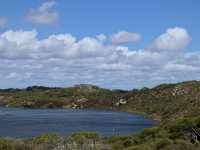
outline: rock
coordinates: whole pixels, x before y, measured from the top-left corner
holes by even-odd
[[[115,106],[118,106],[127,104],[127,101],[124,99],[120,99],[116,104],[115,102]]]
[[[80,98],[82,99],[78,99],[77,102],[78,103],[86,103],[88,100],[89,102],[89,100],[85,98]]]
[[[173,89],[172,94],[173,96],[187,94],[188,92],[186,90],[180,87],[177,87],[177,86]]]
[[[120,104],[118,101],[116,104],[115,102],[115,106],[119,106]]]
[[[72,109],[77,109],[78,107],[78,105],[74,103],[72,105]]]
[[[127,102],[125,99],[124,99],[120,99],[119,103],[123,105],[128,103]]]

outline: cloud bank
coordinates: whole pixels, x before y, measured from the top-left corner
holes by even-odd
[[[43,39],[38,39],[38,34],[36,30],[27,31],[21,30],[10,30],[0,34],[0,53],[1,87],[23,87],[29,85],[63,86],[69,86],[80,83],[88,83],[111,88],[120,88],[129,89],[135,87],[149,86],[158,84],[164,82],[175,82],[184,80],[199,79],[200,67],[200,52],[191,52],[186,49],[192,39],[186,29],[178,27],[167,29],[164,33],[159,36],[144,49],[132,49],[122,44],[129,42],[134,42],[139,40],[138,36],[132,33],[122,31],[111,35],[112,41],[106,37],[111,37],[108,35],[101,34],[94,37],[83,37],[81,40],[68,33],[51,35]],[[51,6],[45,4],[40,10],[45,10]]]

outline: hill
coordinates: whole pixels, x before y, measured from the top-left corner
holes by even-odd
[[[77,85],[73,87],[65,88],[50,88],[46,87],[38,86],[29,87],[25,89],[10,89],[0,90],[0,106],[12,107],[35,108],[88,108],[109,109],[120,110],[132,112],[138,112],[145,113],[149,116],[151,116],[155,119],[162,120],[170,119],[175,120],[178,118],[183,118],[189,116],[193,116],[200,111],[200,81],[189,81],[175,84],[163,84],[155,87],[151,89],[145,88],[138,90],[132,90],[128,91],[120,90],[114,90],[104,89],[97,86],[91,85]]]
[[[110,90],[91,85],[78,85],[68,88],[52,88],[36,86],[25,88],[27,89],[12,89],[0,90],[0,102],[1,106],[12,107],[35,108],[67,108],[82,109],[86,108],[109,109],[129,112],[142,113],[160,121],[160,126],[145,130],[141,133],[134,135],[124,136],[122,137],[118,136],[102,140],[106,143],[112,145],[114,149],[125,150],[172,150],[170,149],[179,150],[193,150],[200,149],[198,133],[200,126],[200,81],[188,81],[175,84],[163,84],[150,89],[146,88],[138,90],[122,91],[124,90]]]

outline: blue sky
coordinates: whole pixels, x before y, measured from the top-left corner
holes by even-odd
[[[21,0],[15,1],[11,0],[1,1],[0,12],[1,16],[8,17],[9,23],[6,29],[27,29],[27,30],[35,28],[39,31],[39,36],[44,37],[50,34],[55,33],[63,33],[68,32],[78,37],[83,37],[87,35],[92,36],[96,35],[100,33],[110,34],[117,31],[122,30],[126,30],[135,32],[139,32],[141,35],[145,35],[142,40],[138,46],[143,46],[148,43],[153,39],[164,31],[169,27],[180,26],[187,29],[190,33],[193,39],[190,47],[193,49],[198,49],[199,30],[200,22],[199,20],[200,16],[200,12],[199,8],[200,4],[200,1],[196,0],[170,0],[166,1],[160,0],[154,0],[150,1],[144,0],[108,0],[103,0],[99,1],[95,0],[83,0],[85,1],[77,0],[59,0],[55,8],[60,14],[60,19],[58,25],[54,26],[44,26],[28,24],[23,18],[31,8],[35,8],[39,6],[44,1],[40,0],[29,1],[25,0]]]
[[[145,0],[103,0],[99,1],[95,0],[58,0],[52,1],[36,0],[32,1],[22,0],[7,0],[1,2],[0,9],[0,32],[1,36],[11,42],[17,43],[16,51],[12,50],[4,46],[14,44],[9,42],[0,48],[4,55],[0,56],[0,60],[5,65],[10,65],[14,63],[20,65],[25,65],[25,61],[31,65],[42,66],[49,69],[27,70],[28,69],[21,70],[13,67],[3,68],[1,74],[5,76],[11,76],[13,80],[4,78],[1,88],[14,87],[24,87],[29,85],[38,84],[49,86],[69,86],[74,84],[85,83],[97,84],[104,87],[113,88],[123,88],[127,89],[145,86],[153,86],[160,83],[167,82],[174,82],[194,79],[198,79],[199,45],[200,7],[200,1],[196,0],[170,0],[166,1],[162,0],[153,0],[149,1]],[[70,34],[72,37],[56,37],[56,40],[64,41],[64,38],[72,40],[74,44],[69,50],[65,47],[70,44],[62,45],[45,45],[47,50],[43,52],[43,40],[53,35],[59,35]],[[60,48],[65,54],[72,50],[76,51],[76,58],[68,60],[73,56],[67,56],[64,58],[60,58]],[[26,44],[32,42],[33,46],[35,41],[40,44],[39,45],[36,53],[34,48],[27,47]],[[45,53],[45,58],[37,59],[30,57],[29,54],[33,55],[33,50],[35,55],[41,56],[40,52]],[[58,54],[60,59],[57,65],[42,61],[45,60],[58,59]],[[95,37],[100,34],[105,36],[106,40],[102,43],[100,40],[94,41]],[[152,76],[148,76],[149,80],[144,80],[148,77],[143,77],[143,75],[150,71],[145,72],[145,67],[150,68]],[[101,62],[93,61],[95,66],[87,66],[87,62],[97,58],[102,59]],[[30,41],[26,41],[26,36],[30,37],[29,32],[33,31],[37,32]],[[29,80],[22,77],[21,71],[30,74]],[[59,75],[55,72],[48,71],[52,67],[59,68]],[[102,48],[106,50],[105,55],[111,56],[108,58],[99,54]],[[114,62],[111,60],[120,50],[123,55],[119,55]],[[79,75],[82,69],[87,70],[84,75],[87,79],[81,78],[83,75]],[[145,55],[160,55],[148,61],[149,57]],[[45,3],[50,5],[41,12],[40,10]],[[72,65],[80,63],[78,69],[74,69]],[[119,77],[130,78],[131,82],[123,80]],[[51,78],[51,76],[58,76],[60,75],[62,79]],[[23,39],[23,42],[16,41],[17,37]],[[102,65],[103,70],[93,67]],[[176,58],[170,59],[172,51]],[[94,74],[93,72],[101,73],[103,77]],[[162,71],[168,67],[173,70]],[[68,75],[73,76],[73,79],[68,79]],[[135,56],[138,60],[142,54],[142,58],[136,62]],[[19,59],[18,55],[25,55]],[[164,65],[160,62],[164,58]],[[118,34],[117,39],[112,37]],[[136,34],[141,37],[136,39]],[[95,77],[88,78],[91,74]],[[26,47],[26,51],[20,47]],[[10,38],[16,36],[15,40]],[[125,60],[120,59],[126,56]],[[182,54],[182,58],[177,57]],[[192,58],[197,61],[192,62]],[[192,75],[188,73],[192,70]],[[116,76],[116,71],[120,76]],[[75,42],[71,39],[76,38]],[[171,54],[166,56],[164,53]],[[152,79],[157,77],[159,80]],[[83,40],[89,37],[89,40]],[[156,77],[153,76],[156,71]],[[171,36],[173,39],[168,40]],[[153,62],[150,66],[149,62]],[[168,29],[173,30],[168,32]],[[23,37],[20,36],[25,33]]]

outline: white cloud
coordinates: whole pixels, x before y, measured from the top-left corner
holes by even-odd
[[[0,17],[0,27],[5,27],[5,26],[7,23],[7,19]]]
[[[30,31],[22,31],[24,30],[14,31],[10,30],[6,32],[0,35],[2,36],[0,37],[4,38],[10,42],[13,42],[17,44],[17,45],[21,45],[30,44],[34,42],[35,40],[36,42],[36,37],[38,33],[34,30]]]
[[[129,32],[125,31],[121,31],[117,33],[116,33],[111,36],[111,41],[115,44],[121,44],[125,43],[136,42],[140,40],[141,38],[141,36],[137,33]]]
[[[51,9],[56,5],[56,2],[54,1],[46,1],[48,2],[44,2],[39,8],[35,9],[31,9],[27,16],[26,17],[27,20],[32,23],[38,24],[49,25],[53,25],[57,23],[59,19],[59,15],[57,11]]]
[[[185,64],[177,64],[169,63],[165,65],[164,68],[166,71],[176,71],[174,72],[179,71],[185,71],[183,72],[192,71],[196,71],[200,69],[200,68],[195,67],[191,65]]]
[[[169,29],[170,36],[168,34],[168,32],[163,34],[156,39],[152,45],[159,42],[159,38],[168,35],[167,37],[176,37],[177,40],[168,40],[171,42],[165,42],[164,47],[160,50],[152,51],[148,49],[131,49],[127,46],[120,45],[120,46],[110,43],[109,43],[106,35],[98,35],[94,37],[83,37],[81,40],[68,33],[58,34],[53,34],[43,39],[38,39],[38,34],[36,30],[27,31],[21,30],[14,31],[10,30],[0,34],[0,63],[1,87],[9,87],[33,85],[36,84],[48,86],[68,86],[81,83],[89,83],[111,88],[131,88],[157,84],[161,82],[168,82],[193,79],[199,79],[200,67],[200,52],[194,52],[174,50],[176,49],[173,47],[184,48],[181,43],[188,43],[183,39],[190,39],[186,30],[181,28]],[[170,49],[175,57],[169,57],[168,52]],[[175,33],[180,29],[178,36]],[[163,45],[162,39],[160,45]]]
[[[17,75],[17,73],[16,72],[12,72],[6,77],[9,79],[15,78]]]
[[[99,66],[98,67],[99,69],[111,71],[110,70],[116,71],[114,70],[118,71],[123,70],[121,71],[126,70],[130,68],[131,68],[131,66],[127,64],[113,63],[115,64],[102,64]]]
[[[100,34],[95,37],[98,39],[98,40],[103,42],[107,40],[107,36],[104,34]]]
[[[151,49],[156,50],[167,50],[171,51],[176,50],[181,50],[187,47],[191,40],[191,38],[188,33],[186,29],[178,27],[174,27],[176,28],[171,28],[167,29],[167,31],[163,34],[162,34],[155,40],[151,46]]]

